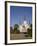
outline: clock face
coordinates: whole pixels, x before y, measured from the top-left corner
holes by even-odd
[[[24,21],[24,24],[27,24],[27,21]]]

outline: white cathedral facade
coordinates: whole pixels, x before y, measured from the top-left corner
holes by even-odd
[[[31,27],[29,25],[26,20],[25,22],[24,20],[23,24],[19,25],[19,31],[22,32],[27,32],[27,29]]]

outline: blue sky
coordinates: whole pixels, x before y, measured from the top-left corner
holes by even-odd
[[[25,19],[29,25],[29,20],[31,24],[32,22],[32,7],[24,7],[20,6],[22,7],[18,6],[10,6],[10,26],[14,26],[14,24],[20,24],[21,23],[22,24]]]

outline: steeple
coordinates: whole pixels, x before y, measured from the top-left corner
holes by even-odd
[[[24,22],[26,20],[26,16],[23,16]]]

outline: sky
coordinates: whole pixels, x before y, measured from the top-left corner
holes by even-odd
[[[26,20],[29,25],[29,22],[32,23],[32,7],[26,7],[22,6],[24,7],[20,6],[22,7],[18,6],[10,6],[10,26],[14,26],[16,24],[21,24]]]

